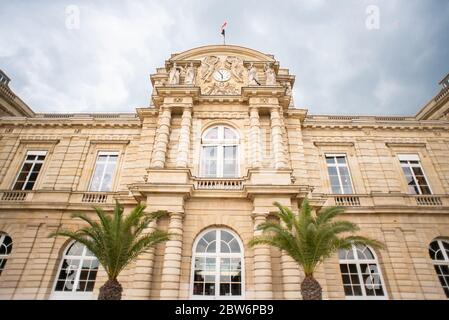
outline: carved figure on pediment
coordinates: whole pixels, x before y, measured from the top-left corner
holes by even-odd
[[[286,90],[286,94],[287,96],[291,96],[292,95],[292,91],[291,84],[290,82],[286,82],[285,85]]]
[[[235,95],[239,94],[239,89],[234,83],[226,82],[227,83],[221,82],[217,82],[219,83],[214,83],[204,89],[204,93],[206,94],[213,95]]]
[[[234,56],[230,56],[226,58],[226,63],[227,67],[231,70],[231,72],[236,79],[240,82],[243,82],[244,68],[242,59]]]
[[[176,63],[175,61],[169,73],[169,85],[179,85],[181,68],[176,65]]]
[[[195,69],[192,62],[186,69],[185,79],[184,83],[187,85],[194,85],[195,81]]]
[[[266,63],[265,67],[264,68],[266,79],[266,85],[276,85],[276,75],[271,63]]]
[[[217,63],[219,62],[219,58],[215,56],[207,56],[202,62],[200,70],[200,76],[201,80],[205,81],[205,82],[209,80],[210,77],[214,71]]]
[[[248,70],[248,84],[249,86],[253,86],[260,85],[260,84],[258,80],[258,75],[257,68],[253,65],[255,64],[251,63]]]

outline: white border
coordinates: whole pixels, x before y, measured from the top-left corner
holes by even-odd
[[[353,252],[354,259],[339,259],[339,268],[341,264],[355,264],[357,269],[357,276],[358,276],[363,295],[361,296],[347,296],[345,293],[345,300],[388,300],[388,292],[387,292],[383,275],[378,259],[376,252],[369,246],[363,246],[368,248],[373,255],[375,259],[359,259],[357,254],[357,250],[354,244],[351,249]],[[363,281],[362,272],[360,265],[361,263],[371,264],[375,263],[377,267],[380,278],[381,284],[384,294],[383,296],[370,296],[366,295],[365,286]],[[342,278],[343,289],[344,291],[344,284]],[[341,269],[340,270],[340,276],[342,276]]]
[[[245,265],[245,256],[243,243],[238,235],[231,229],[223,227],[216,228],[209,228],[202,231],[196,238],[193,244],[192,249],[191,268],[189,286],[189,298],[192,300],[240,300],[245,299],[246,293],[246,288],[245,284],[246,280]],[[221,257],[238,258],[242,259],[241,268],[241,296],[220,296],[219,293],[219,278],[220,272],[219,268],[220,262],[216,259],[216,276],[215,280],[216,294],[215,296],[207,296],[193,295],[193,290],[195,259],[197,257],[213,257],[217,258]],[[218,234],[216,240],[218,244],[220,244],[221,234],[221,230],[228,232],[236,239],[240,247],[241,253],[217,253],[219,249],[219,245],[216,246],[216,253],[195,253],[196,249],[198,243],[207,232],[214,231]]]

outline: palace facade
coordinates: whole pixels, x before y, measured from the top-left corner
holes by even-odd
[[[174,234],[171,240],[144,254],[118,277],[124,288],[124,299],[300,299],[301,270],[288,256],[273,248],[262,246],[250,248],[247,242],[258,233],[254,227],[264,221],[276,219],[273,202],[277,201],[295,210],[306,196],[315,210],[335,205],[346,208],[343,218],[357,223],[361,228],[360,233],[386,243],[384,251],[361,246],[340,252],[321,265],[316,276],[322,286],[324,299],[448,299],[449,293],[449,77],[443,78],[441,91],[414,116],[362,116],[314,115],[294,106],[291,93],[295,79],[273,56],[240,46],[222,45],[198,47],[172,56],[150,77],[153,89],[149,104],[130,113],[36,113],[9,88],[9,78],[2,72],[0,77],[0,299],[95,299],[106,277],[96,258],[83,246],[61,237],[49,238],[49,234],[59,228],[77,229],[82,225],[72,214],[79,211],[94,215],[92,205],[112,210],[116,199],[129,211],[139,202],[145,203],[148,211],[162,209],[171,214],[152,225]]]

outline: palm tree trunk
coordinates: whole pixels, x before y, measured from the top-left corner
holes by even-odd
[[[304,301],[305,300],[322,300],[322,289],[319,283],[314,277],[309,275],[310,276],[305,276],[305,277],[301,284],[301,293]]]
[[[122,294],[123,289],[120,283],[115,279],[110,279],[100,288],[99,293],[98,300],[121,300]]]

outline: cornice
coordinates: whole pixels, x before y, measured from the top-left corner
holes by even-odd
[[[353,123],[317,122],[311,122],[306,119],[302,124],[302,127],[306,129],[325,129],[329,130],[336,129],[343,129],[356,130],[369,129],[378,130],[376,129],[384,130],[388,129],[395,130],[416,130],[420,131],[425,130],[445,130],[449,129],[449,121],[441,122],[443,121],[438,122],[432,121],[428,123],[417,122],[413,123],[410,122],[406,123],[399,123],[397,122],[389,124],[385,123],[370,122],[360,123]]]
[[[405,147],[407,148],[412,147],[419,148],[417,147],[426,148],[426,143],[410,142],[386,142],[385,144],[386,146],[392,148]]]
[[[39,127],[109,127],[107,128],[116,127],[141,127],[141,123],[139,118],[131,118],[97,119],[89,118],[85,119],[65,118],[23,118],[10,117],[6,118],[0,118],[0,126],[6,126]]]
[[[49,144],[53,144],[55,145],[59,143],[61,141],[58,139],[47,139],[42,137],[38,137],[34,139],[20,139],[20,143],[23,144],[32,144],[34,143],[39,144],[44,143]]]
[[[101,139],[99,140],[90,140],[90,143],[93,144],[124,144],[126,145],[130,143],[130,140],[121,140],[107,139],[101,140]]]
[[[194,112],[195,118],[202,119],[237,119],[248,118],[248,116],[247,112],[218,112],[196,111]]]
[[[316,147],[331,146],[348,147],[352,147],[354,146],[354,142],[336,141],[314,141],[313,143]]]

